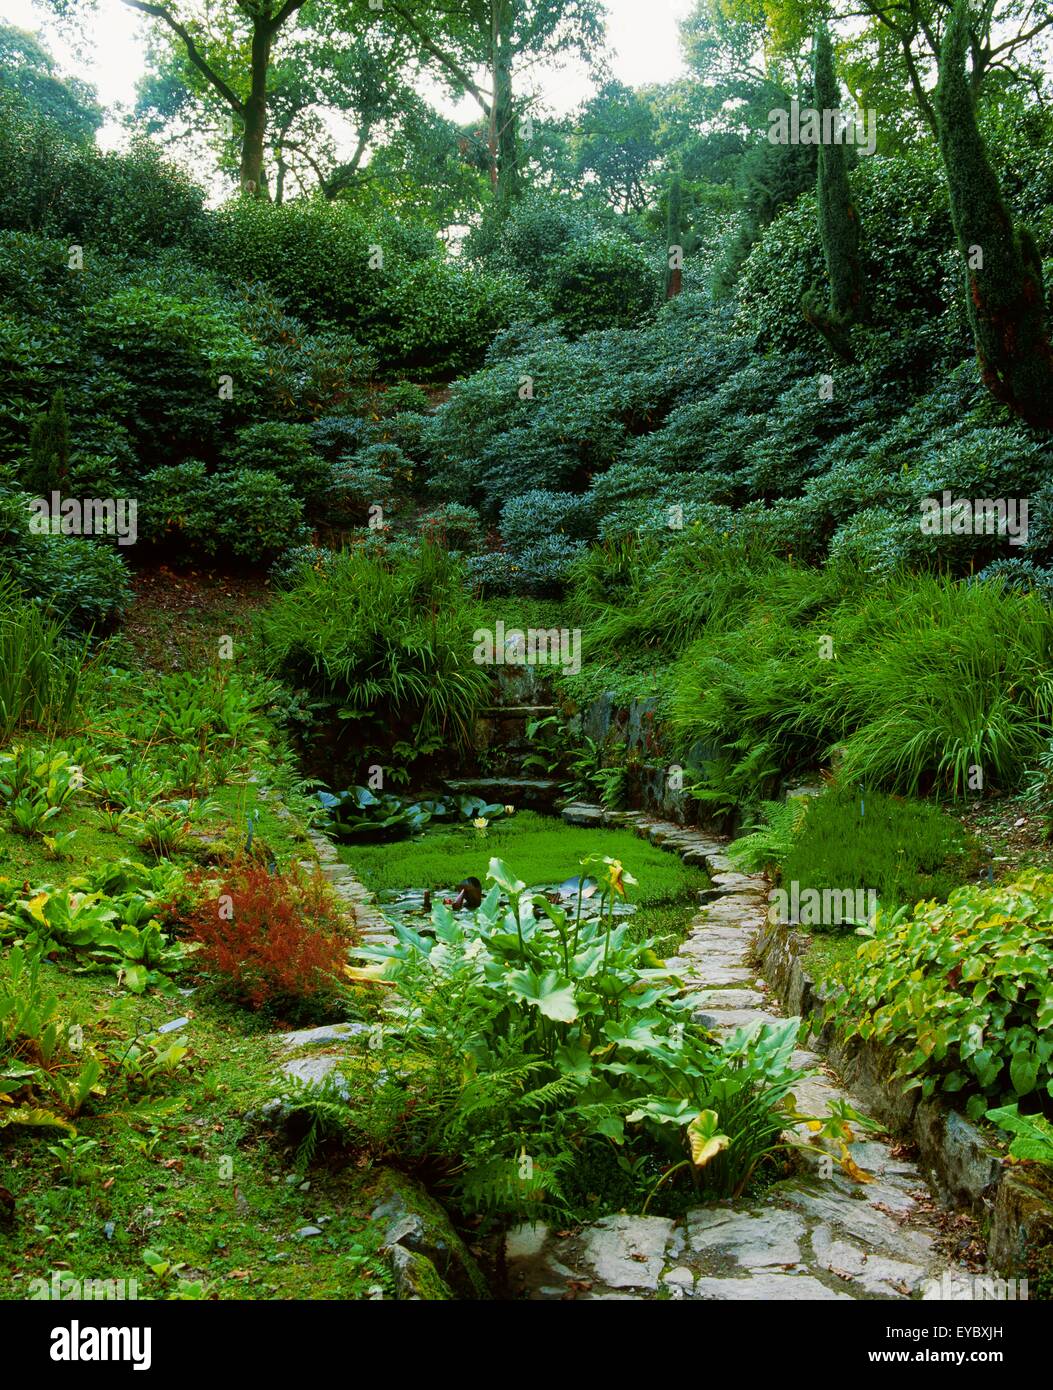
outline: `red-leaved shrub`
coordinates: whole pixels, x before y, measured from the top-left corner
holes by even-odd
[[[264,866],[244,860],[229,867],[221,878],[210,877],[203,871],[190,877],[193,905],[182,913],[185,926],[205,948],[197,959],[224,982],[239,1000],[255,1009],[285,1009],[308,1002],[320,1003],[335,991],[347,958],[348,944],[331,890],[320,873],[309,876],[298,870],[273,874]]]

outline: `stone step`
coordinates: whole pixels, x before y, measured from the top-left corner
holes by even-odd
[[[500,705],[483,708],[479,712],[481,716],[499,719],[520,719],[544,718],[558,713],[558,707],[554,705]]]
[[[765,1024],[776,1024],[783,1021],[765,1010],[751,1009],[728,1009],[720,1010],[709,1008],[693,1012],[692,1017],[695,1022],[711,1031],[730,1030],[746,1027],[758,1022]]]

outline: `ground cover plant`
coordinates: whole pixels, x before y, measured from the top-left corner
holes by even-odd
[[[909,1087],[919,1087],[925,1097],[938,1092],[961,1097],[968,1115],[981,1117],[994,1102],[1047,1106],[1053,1092],[1049,1064],[1053,1051],[1047,1032],[1050,1014],[1048,924],[1052,886],[1049,875],[1032,872],[1002,885],[957,888],[944,904],[926,903],[879,914],[852,962],[837,972],[838,992],[830,1007],[848,1036],[897,1042],[903,1047],[899,1071]]]

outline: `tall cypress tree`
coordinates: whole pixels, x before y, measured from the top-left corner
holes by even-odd
[[[802,307],[806,319],[824,335],[838,354],[848,359],[853,356],[847,330],[861,316],[864,294],[863,276],[860,255],[860,220],[850,190],[847,146],[842,140],[819,143],[817,185],[818,219],[821,243],[830,286],[829,302],[817,287],[805,296]],[[815,105],[821,113],[840,110],[840,93],[834,65],[832,46],[827,28],[823,24],[817,34],[815,48]]]
[[[61,487],[65,482],[68,472],[70,450],[69,429],[62,387],[54,392],[48,411],[35,421],[31,429],[29,445],[29,460],[26,472],[27,487],[43,495]]]
[[[978,127],[973,96],[966,73],[969,15],[967,0],[956,0],[941,49],[938,86],[935,100],[940,149],[947,175],[953,224],[966,267],[967,303],[982,379],[993,395],[1028,423],[1041,428],[1053,428],[1053,357],[1045,311],[1041,261],[1032,235],[1025,229],[1014,229]]]

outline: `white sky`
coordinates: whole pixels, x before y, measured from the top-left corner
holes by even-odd
[[[47,44],[66,71],[93,82],[104,105],[130,104],[144,67],[142,34],[148,22],[116,0],[98,0],[98,10],[79,21],[80,52],[57,32],[46,8],[33,0],[0,0],[0,20],[43,34]],[[682,73],[677,24],[691,10],[692,0],[606,0],[613,75],[630,85],[672,80]],[[581,71],[569,70],[534,75],[546,102],[560,116],[576,106],[591,90]],[[470,100],[459,108],[446,101],[439,104],[452,116],[470,117],[475,110]],[[103,130],[101,144],[115,143],[116,131]]]

